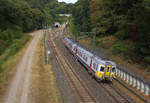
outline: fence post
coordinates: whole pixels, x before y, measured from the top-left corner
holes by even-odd
[[[124,76],[122,69],[121,71],[121,77],[123,80],[123,74]]]
[[[123,77],[125,81],[126,79],[126,74],[123,70],[124,77]]]
[[[145,85],[143,81],[141,83],[141,92],[144,92]]]
[[[121,78],[121,70],[119,70],[119,75]]]
[[[140,90],[140,82],[141,81],[137,80],[137,89]]]
[[[130,83],[128,84],[133,85],[133,79],[131,74],[130,77]]]
[[[135,81],[137,81],[135,77],[134,76],[133,83],[134,81],[133,86],[134,87],[138,86],[137,85],[137,82]]]
[[[129,81],[130,77],[129,79],[129,74],[127,72],[127,83],[129,83],[130,79]]]

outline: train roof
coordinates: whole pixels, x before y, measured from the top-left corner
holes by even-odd
[[[79,46],[77,47],[82,50],[83,52],[84,50],[84,54],[85,53],[92,57],[94,56],[92,53]]]
[[[88,53],[92,58],[93,56],[93,59],[97,61],[99,63],[104,65],[109,62],[111,65],[117,65],[115,63],[111,61],[107,58],[102,57],[100,54],[89,49],[85,46],[81,44],[78,42],[77,42],[71,38],[67,37],[69,39],[73,42],[71,43],[78,45],[79,48],[83,50],[84,50],[84,52]]]

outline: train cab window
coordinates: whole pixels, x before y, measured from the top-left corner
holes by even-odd
[[[110,67],[108,67],[107,70],[108,73],[110,68]]]
[[[113,67],[112,70],[112,72],[115,72],[115,67]]]
[[[105,69],[102,65],[100,71],[104,71],[104,69]]]
[[[87,62],[87,57],[85,59]]]

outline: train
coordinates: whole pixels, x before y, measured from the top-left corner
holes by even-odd
[[[89,74],[90,74],[99,81],[112,81],[115,77],[116,64],[112,61],[105,59],[99,56],[92,52],[88,49],[77,42],[76,42],[72,39],[68,37],[65,37],[64,39],[64,43],[66,47],[73,55],[82,65],[84,65],[87,70],[88,70]]]

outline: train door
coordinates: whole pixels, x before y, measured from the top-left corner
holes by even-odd
[[[77,51],[78,51],[77,47],[75,47],[75,51],[74,55],[77,56]]]
[[[105,71],[105,76],[108,77],[110,76],[111,68],[111,66],[109,65],[107,65]]]

